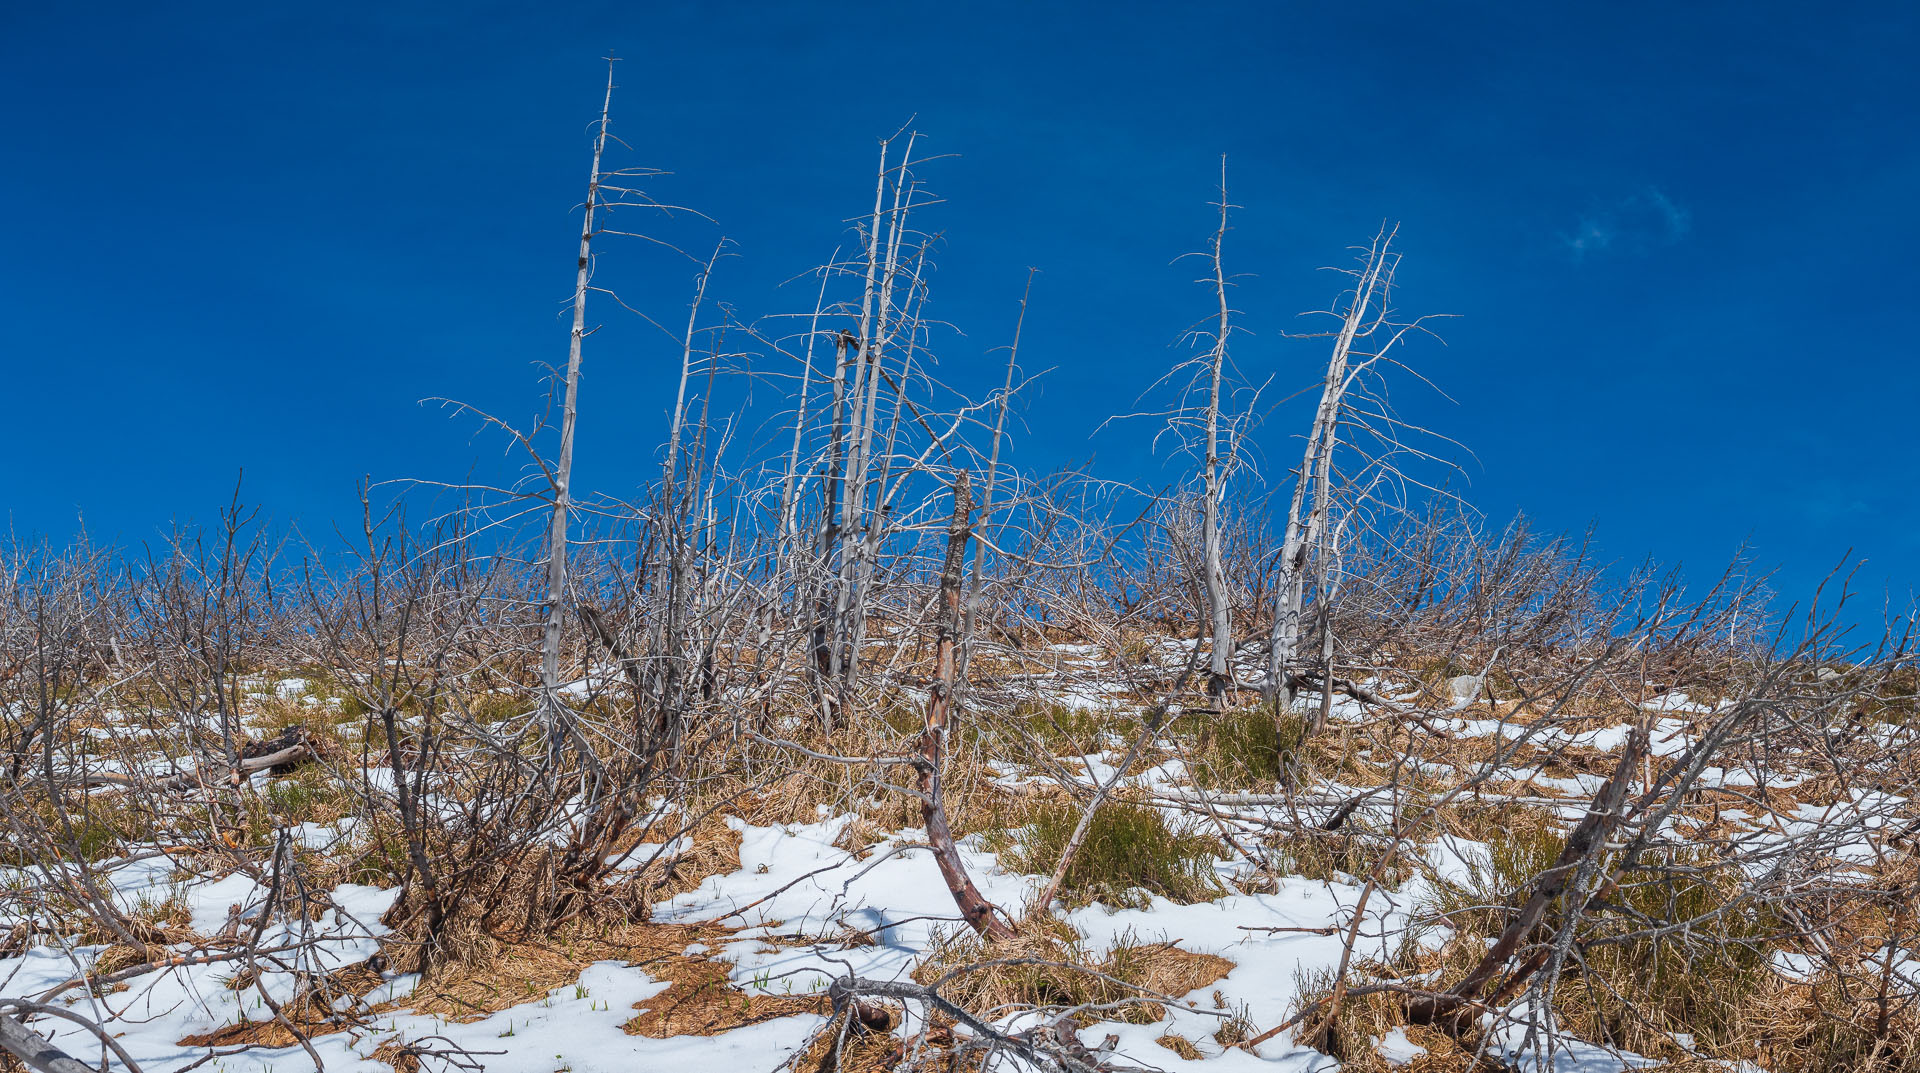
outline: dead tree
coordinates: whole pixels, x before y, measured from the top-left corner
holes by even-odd
[[[859,680],[859,644],[864,630],[875,532],[869,527],[885,525],[871,493],[873,458],[878,427],[879,394],[889,347],[900,330],[902,318],[895,309],[894,291],[901,278],[901,249],[916,190],[910,182],[913,146],[919,135],[910,131],[900,164],[887,167],[891,139],[882,143],[880,169],[868,234],[866,267],[850,401],[852,408],[845,451],[845,487],[839,523],[840,548],[834,617],[837,633],[834,668],[843,702],[849,700]]]
[[[1478,1010],[1487,987],[1506,974],[1498,993],[1507,997],[1546,961],[1548,950],[1542,949],[1509,973],[1509,963],[1539,927],[1549,909],[1571,889],[1588,884],[1599,872],[1609,833],[1619,824],[1626,797],[1648,743],[1648,728],[1643,724],[1634,730],[1611,775],[1568,837],[1554,865],[1541,873],[1520,909],[1474,968],[1442,994],[1419,997],[1409,1005],[1409,1018],[1419,1024],[1442,1023],[1464,1009]]]
[[[1290,494],[1274,581],[1263,697],[1274,705],[1276,718],[1284,718],[1295,697],[1294,670],[1301,651],[1310,578],[1330,578],[1330,527],[1342,489],[1350,500],[1363,501],[1383,476],[1396,486],[1405,479],[1393,458],[1404,452],[1421,454],[1402,445],[1402,433],[1426,431],[1402,423],[1382,404],[1369,411],[1359,404],[1367,395],[1362,380],[1378,374],[1383,364],[1398,362],[1388,356],[1412,332],[1423,331],[1426,317],[1398,323],[1389,304],[1400,254],[1391,248],[1397,230],[1384,227],[1361,252],[1359,268],[1348,270],[1354,281],[1329,312],[1339,318],[1314,415]],[[1371,438],[1381,449],[1363,456],[1352,472],[1340,473],[1339,454],[1359,436]]]
[[[983,541],[993,539],[986,535],[995,507],[994,498],[1000,474],[1000,456],[1006,422],[1014,390],[1014,380],[1018,365],[1020,343],[1034,276],[1038,270],[1030,268],[1008,355],[1005,380],[1000,393],[987,463],[987,480],[982,503],[980,525]],[[983,545],[973,557],[965,608],[960,651],[959,676],[963,685],[975,635],[975,625],[981,601],[986,549]]]
[[[940,611],[935,630],[935,679],[929,689],[929,699],[916,762],[923,819],[934,856],[963,919],[982,936],[994,941],[1011,938],[1014,932],[978,890],[966,872],[947,820],[942,797],[941,768],[955,690],[956,647],[960,635],[963,569],[971,528],[972,509],[968,475],[963,470],[953,483],[953,508],[939,590]]]
[[[1174,380],[1177,397],[1168,410],[1127,415],[1133,417],[1155,416],[1165,421],[1154,442],[1171,435],[1179,452],[1192,452],[1196,460],[1188,475],[1198,484],[1197,493],[1184,489],[1163,523],[1171,542],[1186,547],[1183,586],[1197,588],[1205,644],[1210,648],[1205,689],[1214,707],[1222,706],[1233,685],[1231,659],[1234,648],[1232,624],[1233,597],[1225,565],[1225,486],[1240,459],[1240,427],[1246,416],[1245,407],[1229,413],[1228,396],[1234,389],[1229,350],[1233,324],[1223,250],[1232,206],[1227,197],[1223,155],[1216,226],[1203,251],[1182,256],[1204,258],[1208,271],[1199,281],[1208,288],[1215,310],[1181,335],[1182,342],[1205,349],[1178,362],[1148,388],[1148,393]],[[1199,547],[1192,550],[1190,532],[1193,513],[1199,514]],[[1198,494],[1197,512],[1188,498]]]
[[[65,1052],[9,1013],[0,1013],[0,1050],[37,1073],[95,1073],[95,1068]],[[141,1068],[115,1039],[113,1034],[92,1021],[64,1008],[20,999],[0,998],[0,1010],[15,1010],[25,1013],[53,1016],[74,1022],[93,1033],[129,1073],[140,1073]]]
[[[563,606],[568,580],[568,524],[574,501],[571,483],[579,381],[584,338],[587,334],[586,309],[592,271],[592,242],[595,235],[595,215],[600,203],[603,155],[607,140],[614,72],[610,61],[606,89],[593,152],[579,244],[567,366],[562,387],[563,401],[558,454],[548,475],[552,500],[547,542],[546,590],[543,609],[545,620],[541,648],[541,712],[547,728],[549,754],[558,754],[568,734],[569,710],[560,695],[560,653],[565,612]]]
[[[1226,161],[1223,155],[1219,208],[1219,225],[1212,239],[1209,261],[1218,305],[1217,325],[1213,333],[1213,345],[1207,360],[1207,401],[1204,415],[1205,439],[1202,472],[1204,585],[1207,596],[1211,646],[1207,693],[1216,707],[1221,706],[1232,681],[1228,659],[1232,648],[1230,601],[1222,560],[1220,512],[1224,472],[1219,450],[1222,382],[1230,328],[1230,313],[1222,255],[1229,210],[1225,176]]]

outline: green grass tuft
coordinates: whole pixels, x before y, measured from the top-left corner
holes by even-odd
[[[1087,835],[1062,881],[1061,896],[1070,905],[1083,905],[1095,901],[1118,907],[1144,908],[1155,894],[1183,904],[1209,900],[1222,892],[1213,877],[1213,864],[1221,849],[1216,839],[1194,828],[1171,826],[1156,808],[1110,800],[1095,815]],[[1030,825],[1013,851],[1014,860],[1026,871],[1050,874],[1058,865],[1081,815],[1077,809],[1044,812]]]
[[[1189,772],[1196,786],[1208,789],[1270,788],[1288,778],[1308,734],[1305,717],[1291,712],[1276,722],[1271,706],[1263,706],[1220,713],[1199,713],[1182,719],[1175,730],[1193,735],[1195,759]]]

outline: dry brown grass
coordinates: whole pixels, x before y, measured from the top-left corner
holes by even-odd
[[[405,1010],[470,1023],[537,999],[577,981],[585,968],[599,961],[621,960],[669,984],[664,992],[636,1004],[636,1014],[622,1026],[629,1033],[657,1038],[691,1035],[709,1036],[780,1017],[828,1012],[824,993],[796,996],[750,995],[732,986],[727,961],[687,950],[696,943],[717,946],[730,941],[738,929],[709,924],[675,925],[638,923],[566,933],[547,942],[503,943],[487,963],[454,965],[420,984],[409,998],[360,1009],[366,1015]],[[353,1021],[333,1014],[333,1001],[342,995],[363,996],[381,984],[382,975],[361,964],[335,974],[328,987],[283,1008],[288,1020],[303,1036],[312,1037],[343,1030]],[[250,1021],[182,1038],[182,1046],[219,1047],[247,1044],[283,1047],[297,1042],[289,1026],[278,1021]],[[374,1054],[402,1073],[417,1068],[418,1057],[392,1041]]]
[[[893,1034],[900,1024],[899,1010],[887,1009],[886,1028],[870,1028],[856,1018],[836,1017],[821,1027],[806,1047],[793,1058],[785,1068],[788,1073],[893,1073],[910,1045]],[[935,1038],[920,1040],[922,1052],[942,1056],[953,1042],[952,1033],[937,1033]],[[966,1073],[976,1067],[971,1063],[965,1066],[934,1067],[954,1069],[954,1073]]]
[[[683,955],[646,965],[649,974],[669,981],[668,990],[635,1005],[642,1011],[621,1026],[630,1034],[661,1038],[690,1035],[711,1036],[756,1023],[806,1013],[826,1014],[830,1009],[825,992],[795,996],[745,993],[731,986],[729,963],[702,955]]]
[[[1193,1041],[1173,1033],[1166,1033],[1154,1039],[1156,1044],[1173,1052],[1183,1059],[1192,1061],[1202,1059],[1204,1055]]]
[[[1810,984],[1784,985],[1769,1001],[1753,1011],[1754,1054],[1758,1063],[1774,1073],[1815,1073],[1826,1070],[1859,1070],[1865,1073],[1915,1073],[1920,1070],[1920,1010],[1910,1005],[1896,1012],[1881,1032],[1876,1003],[1862,1000],[1860,989],[1844,990],[1829,977]]]
[[[282,1005],[278,1015],[270,1020],[246,1020],[207,1032],[184,1036],[179,1042],[181,1046],[198,1047],[253,1046],[288,1047],[305,1040],[352,1028],[360,1015],[376,1012],[362,1002],[363,996],[384,982],[381,972],[365,962],[339,968],[293,1000]],[[226,986],[235,991],[255,988],[256,978],[249,969],[229,979]],[[336,1011],[340,999],[350,1000],[347,1013]],[[392,1008],[390,1003],[380,1009]]]
[[[374,1050],[370,1057],[391,1066],[397,1073],[418,1073],[421,1068],[420,1055],[399,1039],[389,1039]]]
[[[635,923],[571,930],[544,942],[526,941],[501,944],[494,956],[484,963],[453,966],[429,979],[424,978],[404,1005],[420,1013],[434,1014],[458,1021],[475,1020],[540,997],[577,980],[583,970],[596,962],[618,960],[652,970],[681,958],[688,944],[727,941],[735,930],[712,925],[670,925]]]
[[[277,1048],[293,1046],[303,1037],[309,1039],[343,1030],[348,1026],[344,1023],[337,1024],[300,1025],[299,1037],[277,1020],[244,1021],[207,1032],[184,1036],[178,1042],[182,1047],[207,1048],[238,1046],[255,1046]]]
[[[1330,1024],[1305,1024],[1295,1031],[1294,1039],[1305,1041],[1311,1033],[1324,1030],[1325,1034],[1318,1047],[1341,1061],[1342,1073],[1480,1073],[1497,1068],[1475,1062],[1472,1041],[1465,1043],[1434,1027],[1408,1024],[1401,998],[1386,994],[1374,994],[1346,1000]],[[1409,1042],[1426,1050],[1406,1065],[1392,1065],[1375,1050],[1376,1042],[1396,1028],[1402,1030]],[[1310,988],[1302,989],[1302,1003],[1322,997],[1331,990],[1331,973],[1309,980]]]
[[[206,944],[210,941],[191,928],[191,914],[183,902],[171,898],[161,903],[145,903],[120,921],[132,943],[93,917],[83,918],[79,931],[82,942],[108,945],[93,957],[90,969],[91,974],[103,975],[170,955],[169,946],[183,943]]]
[[[872,766],[823,761],[776,747],[753,745],[751,769],[761,774],[750,777],[734,766],[712,772],[702,795],[710,799],[728,798],[727,812],[755,825],[816,823],[827,816],[852,814],[881,833],[923,825],[920,803],[911,796],[875,787]],[[990,832],[1023,825],[1036,803],[1009,793],[995,781],[1000,773],[993,761],[1026,749],[1003,733],[996,719],[985,714],[964,713],[950,740],[942,776],[944,803],[951,824],[957,832]],[[872,711],[859,712],[829,739],[797,714],[780,721],[785,728],[773,731],[804,747],[837,756],[899,756],[916,747],[922,719],[918,709],[888,701]]]
[[[741,834],[726,823],[723,816],[715,813],[699,823],[685,836],[691,844],[680,852],[655,858],[657,843],[643,842],[636,847],[631,859],[645,863],[626,883],[644,888],[646,899],[662,901],[697,888],[708,878],[738,871],[741,866],[739,851],[743,840]],[[657,835],[663,837],[670,832],[658,830]]]
[[[1010,1008],[1110,1005],[1112,1009],[1085,1015],[1087,1022],[1115,1019],[1146,1025],[1160,1020],[1166,1012],[1155,996],[1177,998],[1216,982],[1233,969],[1234,963],[1220,956],[1182,950],[1175,941],[1147,943],[1122,941],[1102,956],[1093,957],[1077,934],[1059,918],[1042,917],[1011,941],[990,945],[968,933],[942,941],[914,972],[914,979],[929,984],[957,969],[980,965],[952,978],[942,988],[942,996],[989,1019]]]
[[[842,830],[833,843],[834,847],[843,850],[859,860],[864,860],[871,855],[873,846],[886,838],[887,832],[868,818],[856,815]]]

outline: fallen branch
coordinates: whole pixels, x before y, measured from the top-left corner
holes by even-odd
[[[1569,836],[1554,865],[1541,873],[1524,905],[1479,962],[1463,979],[1439,996],[1417,1000],[1409,1006],[1409,1019],[1419,1025],[1451,1020],[1456,1011],[1479,1000],[1481,993],[1502,971],[1530,934],[1540,925],[1552,903],[1567,891],[1584,861],[1608,849],[1607,836],[1621,817],[1621,809],[1640,760],[1648,745],[1648,730],[1643,724],[1631,736],[1612,775],[1596,795],[1586,815]],[[1536,960],[1519,967],[1499,991],[1507,994],[1539,965]],[[1576,921],[1568,920],[1562,927],[1573,927]]]
[[[190,772],[183,773],[158,783],[162,789],[179,792],[221,781],[236,784],[262,771],[286,769],[318,759],[318,754],[299,728],[291,728],[279,738],[264,742],[251,743],[246,747],[256,755],[242,755],[236,764],[230,767],[224,762],[206,762]],[[91,773],[80,777],[81,785],[132,787],[147,785],[146,780],[137,777],[99,773]],[[209,771],[221,772],[219,776],[208,776]]]
[[[0,1048],[38,1073],[100,1073],[97,1069],[67,1054],[10,1014],[0,1013]],[[93,1032],[120,1060],[124,1067],[132,1073],[140,1073],[140,1068],[116,1041],[96,1024],[72,1012],[26,1000],[0,998],[0,1006],[28,1013],[55,1016],[77,1023]]]

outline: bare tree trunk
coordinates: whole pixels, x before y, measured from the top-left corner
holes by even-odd
[[[1022,298],[1007,362],[1005,380],[997,411],[989,457],[987,481],[983,499],[980,523],[984,532],[992,516],[994,497],[997,485],[998,467],[1005,422],[1009,409],[1012,386],[1017,364],[1020,343],[1033,277],[1037,269],[1030,268],[1026,288]],[[981,595],[983,563],[987,553],[983,545],[974,555],[964,613],[959,664],[959,675],[964,687]]]
[[[832,563],[841,537],[840,510],[846,462],[848,371],[850,361],[856,361],[857,340],[844,330],[836,337],[836,362],[832,385],[832,417],[826,476],[822,486],[823,501],[810,583],[816,594],[812,633],[813,679],[822,704],[823,730],[832,730],[827,684],[838,677],[837,639],[838,615]]]
[[[881,270],[881,230],[885,199],[890,142],[882,141],[873,207],[866,235],[866,267],[857,343],[852,359],[852,379],[846,394],[848,418],[836,447],[839,469],[837,485],[839,513],[833,525],[834,543],[840,551],[837,560],[822,561],[822,569],[829,572],[833,596],[830,624],[829,672],[842,700],[846,699],[846,626],[849,616],[853,537],[857,536],[861,483],[860,474],[864,461],[860,448],[867,384],[872,368],[871,355]],[[884,320],[884,307],[877,314]]]
[[[995,941],[1013,937],[1012,929],[996,913],[995,907],[982,896],[966,872],[949,827],[942,800],[941,767],[955,686],[955,651],[961,623],[961,595],[965,554],[970,532],[971,503],[968,475],[963,470],[953,484],[954,508],[949,527],[948,544],[940,584],[941,613],[938,619],[935,645],[936,677],[930,688],[928,705],[916,768],[927,837],[943,877],[963,918],[982,936]]]
[[[849,624],[848,689],[853,687],[859,668],[859,654],[865,643],[867,624],[866,608],[871,596],[874,572],[891,515],[889,484],[902,425],[902,413],[910,404],[907,391],[913,372],[913,361],[920,321],[920,304],[925,302],[925,292],[918,287],[925,265],[925,250],[923,246],[913,278],[908,283],[909,296],[897,323],[906,323],[906,338],[898,383],[888,377],[889,384],[895,388],[895,399],[877,472],[872,483],[872,506],[866,506],[867,493],[862,493],[862,507],[867,520],[862,533],[862,549],[855,563],[850,602],[855,611]],[[887,374],[877,363],[874,372],[876,379]]]
[[[1335,642],[1332,611],[1340,595],[1342,580],[1341,544],[1344,531],[1353,514],[1350,510],[1343,514],[1339,521],[1326,531],[1324,554],[1319,557],[1317,586],[1321,594],[1317,609],[1318,626],[1320,638],[1319,666],[1321,678],[1320,702],[1311,728],[1316,733],[1325,730],[1331,718],[1336,678],[1334,671]]]
[[[713,268],[724,247],[726,240],[722,239],[696,280],[694,297],[691,302],[683,344],[682,363],[678,383],[675,406],[671,416],[665,467],[670,512],[676,517],[674,491],[679,478],[678,459],[685,416],[687,388],[691,373],[691,353],[698,315]]]
[[[700,311],[713,269],[727,242],[723,237],[698,275],[685,329],[675,405],[671,415],[660,505],[666,549],[658,564],[654,590],[666,594],[666,614],[656,621],[654,650],[661,656],[654,663],[659,682],[657,724],[671,732],[686,701],[689,608],[694,593],[692,536],[688,522],[698,531],[704,510],[701,492],[701,473],[706,454],[707,409],[711,404],[715,362],[708,363],[707,383],[694,444],[689,449],[684,482],[680,454],[688,407],[687,394],[692,372],[692,349]]]
[[[797,535],[797,505],[795,493],[801,449],[807,416],[813,366],[814,351],[819,332],[819,321],[824,303],[828,272],[823,270],[821,274],[821,287],[810,323],[802,379],[798,392],[793,438],[783,483],[780,519],[779,541],[783,554]]]
[[[568,524],[571,505],[570,481],[577,413],[577,398],[591,265],[591,246],[601,181],[601,162],[606,141],[613,79],[610,65],[601,119],[595,142],[579,247],[568,362],[565,378],[559,454],[551,475],[553,502],[548,538],[549,549],[545,606],[546,619],[541,648],[541,708],[547,727],[550,750],[557,753],[565,733],[565,707],[559,697],[559,668],[563,621],[563,604],[568,578]]]
[[[1329,543],[1328,555],[1322,557],[1317,613],[1320,645],[1319,662],[1322,683],[1320,701],[1310,728],[1316,733],[1324,731],[1330,722],[1335,691],[1331,684],[1335,681],[1333,669],[1334,643],[1332,609],[1338,594],[1339,579],[1338,552],[1338,535],[1336,531]]]
[[[869,251],[867,286],[863,304],[860,359],[856,374],[846,491],[842,514],[843,552],[840,565],[839,596],[836,606],[839,635],[836,651],[841,692],[849,700],[859,678],[859,623],[863,623],[866,610],[858,581],[867,546],[866,527],[880,523],[868,510],[869,468],[876,426],[879,385],[882,373],[901,240],[904,230],[907,171],[916,135],[910,134],[893,183],[891,208],[886,211],[885,253],[882,257],[881,219],[888,174],[886,160],[889,143],[883,143]]]
[[[1295,697],[1289,672],[1301,639],[1309,557],[1319,552],[1333,491],[1331,467],[1351,381],[1349,363],[1355,341],[1368,324],[1375,299],[1389,270],[1391,234],[1382,233],[1374,242],[1357,277],[1349,305],[1342,318],[1323,381],[1323,390],[1291,495],[1277,580],[1274,612],[1270,628],[1264,696],[1275,705],[1275,718],[1283,718]]]
[[[1222,259],[1228,208],[1225,180],[1226,161],[1223,155],[1220,203],[1220,222],[1213,239],[1211,257],[1218,308],[1214,345],[1209,361],[1209,384],[1205,423],[1205,455],[1203,465],[1203,539],[1204,577],[1210,621],[1211,647],[1207,693],[1215,708],[1222,705],[1231,683],[1229,657],[1232,642],[1229,602],[1221,552],[1220,513],[1222,467],[1219,455],[1219,425],[1223,367],[1227,352],[1230,315]]]
[[[17,1059],[27,1067],[40,1073],[96,1073],[94,1068],[64,1052],[11,1016],[0,1014],[0,1048]],[[139,1067],[126,1060],[122,1051],[122,1061],[130,1069],[138,1073]]]

